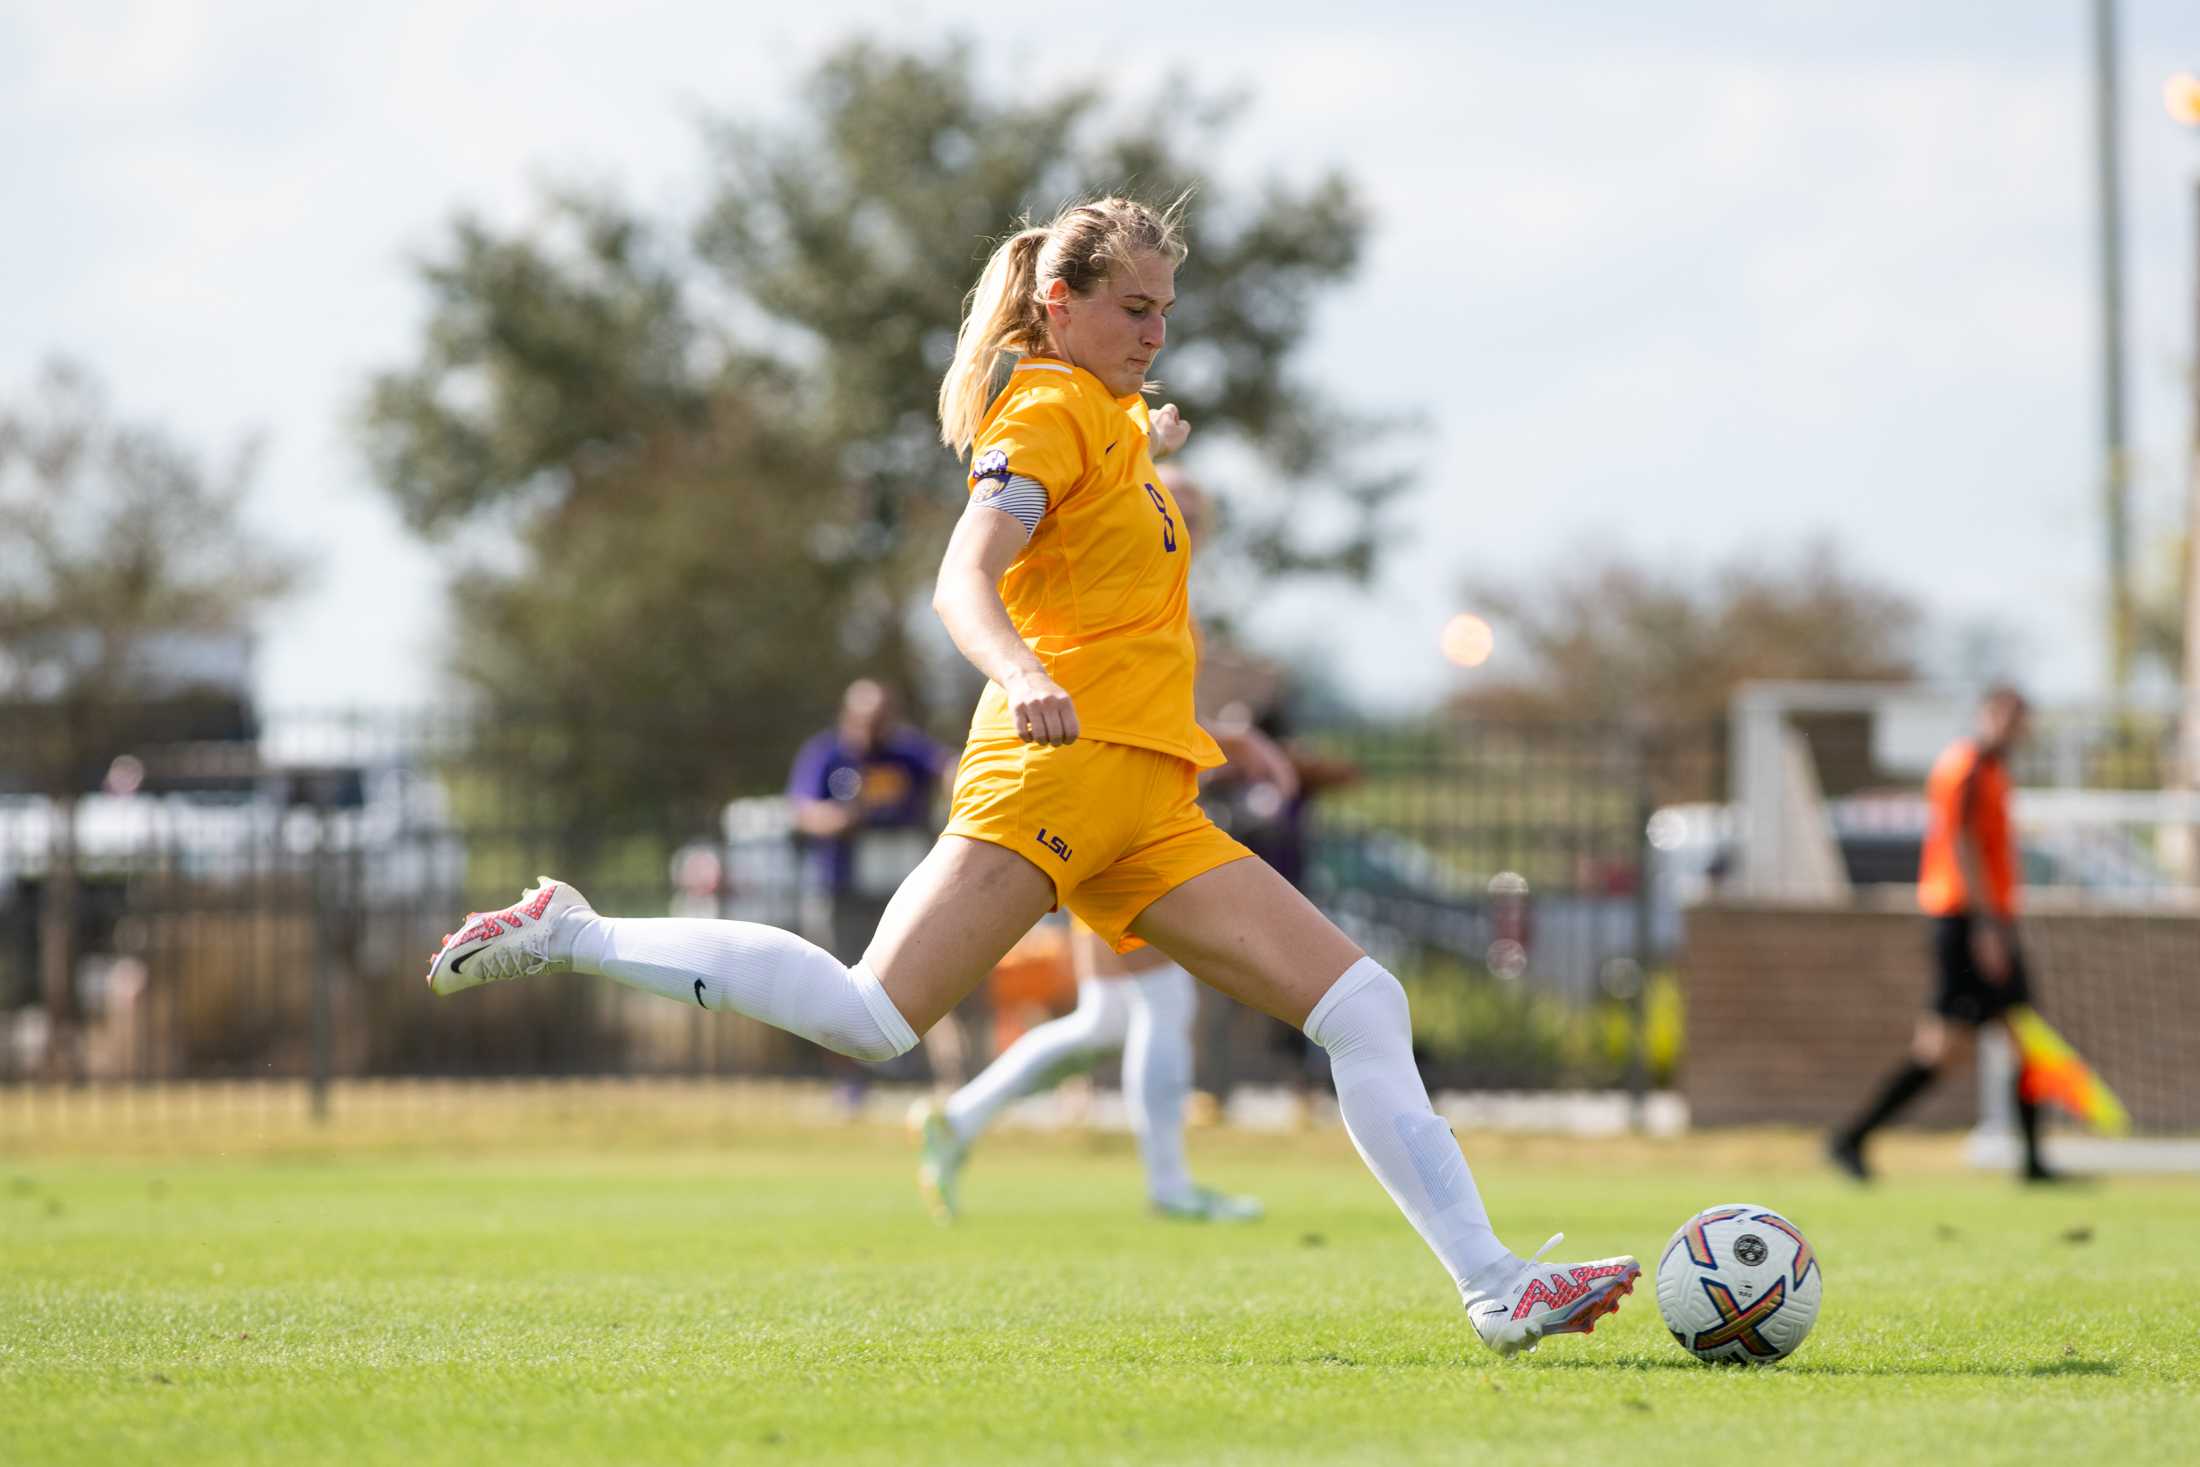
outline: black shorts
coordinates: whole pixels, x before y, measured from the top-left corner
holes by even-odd
[[[2004,983],[1992,983],[1977,969],[1972,946],[1973,919],[1968,914],[1934,918],[1932,942],[1938,983],[1930,1006],[1932,1011],[1949,1020],[1973,1026],[1997,1019],[2010,1007],[2031,1002],[2028,977],[2023,957],[2012,933],[2009,942],[2009,972]]]

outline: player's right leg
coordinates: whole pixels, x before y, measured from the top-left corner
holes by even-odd
[[[1078,983],[1078,1003],[1071,1013],[1028,1030],[940,1107],[922,1107],[919,1112],[920,1143],[919,1184],[936,1214],[948,1219],[956,1216],[958,1174],[972,1146],[1002,1108],[1015,1099],[1052,1087],[1070,1074],[1123,1046],[1129,1028],[1132,999],[1129,983],[1087,977]]]
[[[946,835],[898,890],[862,963],[850,967],[796,934],[755,923],[683,918],[612,918],[599,915],[570,887],[546,878],[511,910],[474,916],[447,940],[431,965],[428,982],[440,994],[485,982],[569,967],[705,1010],[738,1012],[858,1059],[880,1060],[904,1053],[976,984],[1055,900],[1053,881],[1026,858],[998,846]]]

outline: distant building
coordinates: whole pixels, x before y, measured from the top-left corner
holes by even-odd
[[[250,787],[251,746],[259,734],[251,696],[255,641],[249,632],[198,633],[169,631],[139,638],[123,671],[129,697],[91,746],[79,746],[67,781],[86,794],[104,787],[113,758],[122,753],[145,756],[145,791],[238,786]],[[52,789],[53,770],[36,764],[54,748],[56,710],[77,675],[100,658],[99,632],[86,629],[54,635],[0,654],[0,793]],[[155,749],[172,752],[242,750],[246,757],[153,757]]]

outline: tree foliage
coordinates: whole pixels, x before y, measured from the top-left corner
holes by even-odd
[[[1463,711],[1500,718],[1637,727],[1655,731],[1701,730],[1722,721],[1734,689],[1749,679],[1904,681],[1917,676],[1916,649],[1922,614],[1908,595],[1844,565],[1833,544],[1813,541],[1782,558],[1750,553],[1709,569],[1648,562],[1605,550],[1583,549],[1560,556],[1534,577],[1468,588],[1470,603],[1487,608],[1499,628],[1499,655],[1490,675],[1456,700]]]
[[[961,469],[938,443],[932,404],[964,298],[994,237],[1075,197],[1128,188],[1162,202],[1195,188],[1192,247],[1162,374],[1196,427],[1194,450],[1234,443],[1230,462],[1255,466],[1218,490],[1231,511],[1220,549],[1261,573],[1368,571],[1380,507],[1400,481],[1368,466],[1381,426],[1337,411],[1295,373],[1314,303],[1355,268],[1367,224],[1342,176],[1233,190],[1201,174],[1228,131],[1232,109],[1175,86],[1126,125],[1097,88],[1027,102],[988,81],[979,52],[964,43],[905,53],[858,42],[831,53],[807,79],[790,122],[725,121],[710,128],[711,189],[696,219],[651,221],[602,194],[556,193],[533,226],[507,234],[462,217],[420,269],[431,309],[413,361],[372,380],[362,430],[372,471],[421,533],[459,542],[457,671],[495,711],[609,725],[612,710],[648,709],[722,731],[711,755],[676,768],[600,746],[604,800],[690,781],[719,792],[776,780],[795,742],[827,716],[838,684],[860,667],[923,699],[938,661],[920,633],[925,591],[961,499]]]
[[[702,329],[688,303],[674,262],[645,225],[610,203],[567,191],[550,196],[539,228],[519,237],[500,237],[477,218],[455,219],[444,252],[421,262],[418,273],[430,299],[430,316],[413,366],[377,375],[368,390],[364,442],[371,470],[415,529],[446,534],[535,490],[565,508],[585,509],[616,493],[635,463],[668,437],[705,429],[711,382],[693,358]]]

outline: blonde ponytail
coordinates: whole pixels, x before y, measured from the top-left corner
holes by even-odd
[[[968,298],[951,366],[943,378],[937,399],[943,442],[959,456],[967,451],[988,409],[998,359],[1003,353],[1042,350],[1046,342],[1045,315],[1038,296],[1037,262],[1050,234],[1046,227],[1027,227],[997,247]]]

